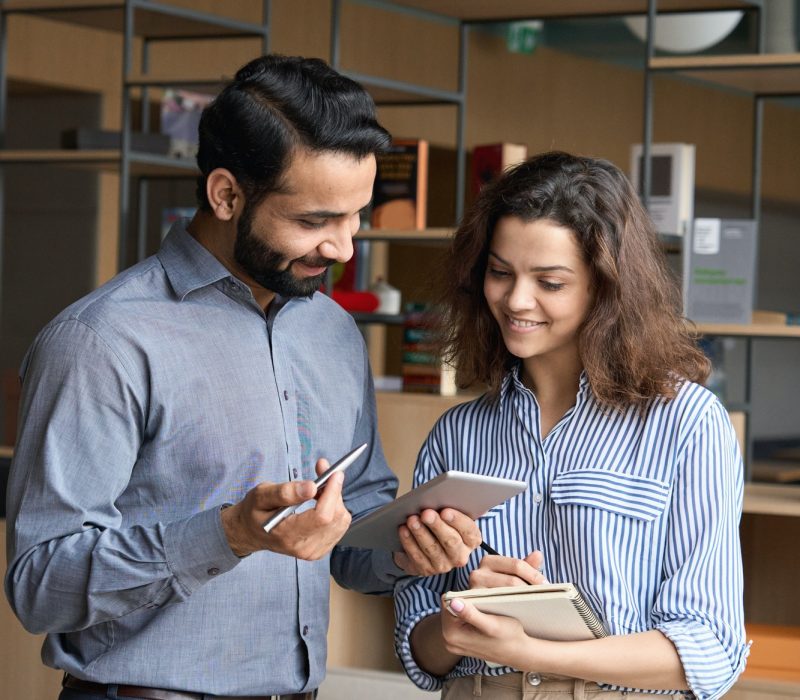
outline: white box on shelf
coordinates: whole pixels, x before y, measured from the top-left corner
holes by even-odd
[[[682,236],[687,234],[694,216],[695,152],[694,144],[676,143],[652,143],[650,151],[651,169],[650,192],[648,200],[648,210],[659,234]],[[642,178],[642,144],[633,144],[631,148],[631,163],[630,174],[632,184],[641,197],[643,191]]]

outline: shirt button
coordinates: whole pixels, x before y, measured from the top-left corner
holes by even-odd
[[[297,468],[292,468],[292,474],[294,479],[298,478],[298,472]]]
[[[532,686],[537,686],[541,684],[542,680],[540,674],[533,672],[527,672],[526,675],[526,682]]]
[[[542,495],[539,493],[535,493],[533,496],[533,500],[536,504],[541,503],[542,499]]]
[[[220,570],[216,567],[212,567],[207,570],[207,574],[211,576],[215,576],[219,574]]]
[[[302,629],[302,635],[305,636],[308,634],[309,628],[306,624]]]
[[[283,392],[283,396],[285,400],[288,400],[289,398],[289,394],[287,390],[284,390]]]

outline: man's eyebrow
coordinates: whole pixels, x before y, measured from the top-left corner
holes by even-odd
[[[308,210],[306,211],[301,211],[296,213],[296,216],[301,217],[324,218],[338,218],[350,215],[344,212],[328,210]],[[372,204],[371,200],[357,211],[360,213],[368,209]]]
[[[567,266],[561,265],[553,265],[551,266],[537,266],[530,269],[531,272],[549,272],[562,271],[574,274],[574,270],[573,270]],[[500,262],[510,267],[511,263],[507,261],[495,253],[490,250],[489,255],[495,258]]]
[[[297,216],[302,217],[325,218],[334,218],[341,217],[345,215],[343,212],[332,211],[328,210],[310,210],[306,211],[301,211],[296,213]]]

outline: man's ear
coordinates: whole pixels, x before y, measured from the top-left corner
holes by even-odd
[[[230,171],[224,168],[216,168],[206,177],[206,193],[214,216],[221,221],[230,221],[243,201],[242,193],[234,176]]]

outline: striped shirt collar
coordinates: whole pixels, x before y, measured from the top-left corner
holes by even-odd
[[[534,393],[523,382],[520,376],[521,362],[518,362],[513,366],[502,380],[498,400],[498,408],[502,412],[506,401],[512,401],[517,397],[521,395],[526,395],[532,397],[538,408],[538,402]],[[591,392],[591,389],[588,376],[585,370],[580,373],[578,391],[576,397],[576,405],[582,403]]]

